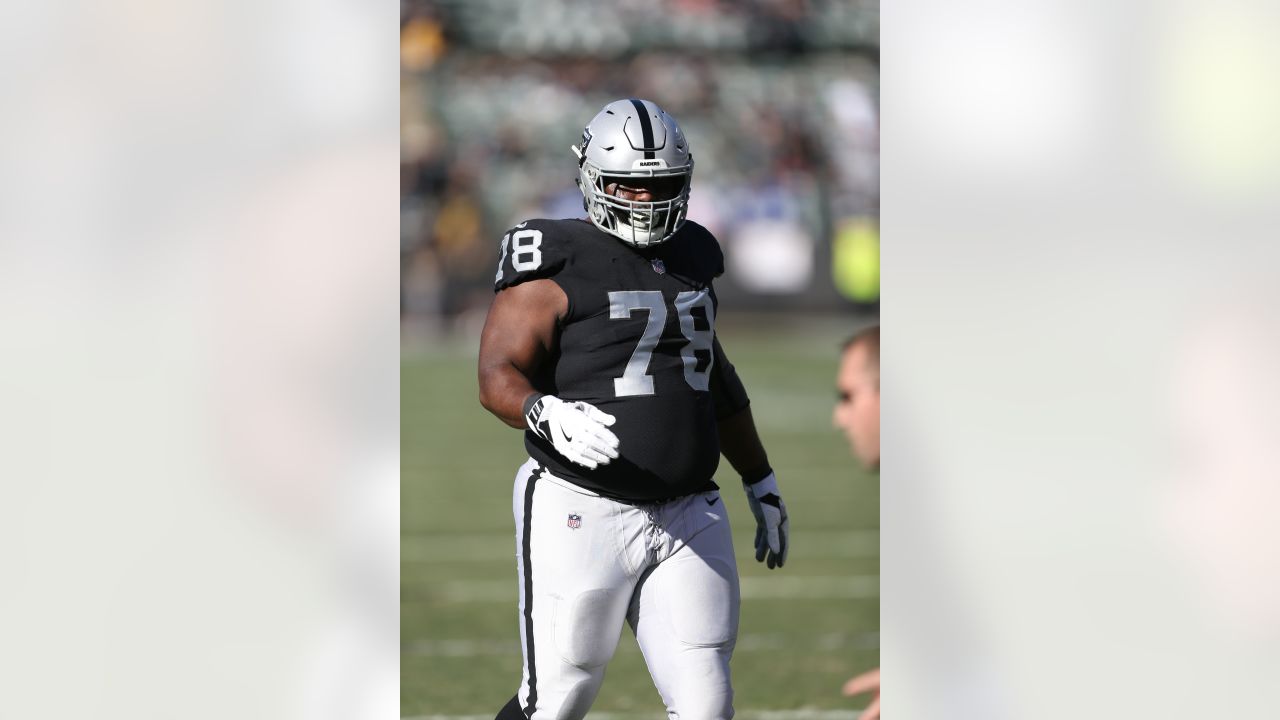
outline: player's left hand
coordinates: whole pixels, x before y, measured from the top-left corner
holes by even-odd
[[[750,485],[744,485],[750,508],[757,522],[757,530],[755,538],[756,561],[766,561],[769,568],[782,567],[786,560],[789,548],[789,521],[785,505],[780,498],[775,474],[771,471],[766,477]]]

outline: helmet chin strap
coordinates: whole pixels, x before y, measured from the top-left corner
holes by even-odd
[[[650,247],[666,241],[683,222],[684,208],[676,203],[687,202],[687,195],[674,197],[668,200],[641,203],[628,201],[606,192],[604,186],[604,174],[593,164],[586,161],[585,154],[576,147],[571,147],[579,160],[579,176],[576,183],[583,195],[584,207],[593,223],[602,230],[636,247]],[[644,209],[636,208],[640,204]]]
[[[670,220],[678,211],[668,204],[663,207],[650,207],[643,209],[632,207],[613,207],[601,206],[605,214],[612,221],[612,225],[619,235],[638,247],[647,247],[663,242],[667,234],[667,228]]]
[[[631,243],[637,247],[647,247],[653,244],[654,233],[650,230],[639,229],[632,225],[622,222],[620,219],[617,223],[618,231],[631,237]]]
[[[653,226],[654,218],[657,212],[651,211],[646,211],[630,210],[631,225],[651,230]]]
[[[627,222],[621,212],[616,212],[614,216],[618,230],[624,234],[629,234],[637,245],[642,247],[655,244],[655,240],[660,241],[665,234],[667,222],[671,210],[646,210],[644,211],[631,211],[628,218],[633,222]]]

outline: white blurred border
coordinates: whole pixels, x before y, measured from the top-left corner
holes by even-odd
[[[1265,3],[912,2],[887,4],[882,15],[882,377],[882,604],[884,693],[891,718],[1116,718],[1273,717],[1280,587],[1275,398],[1277,243],[1273,240],[1277,182],[1277,7]]]
[[[398,8],[343,0],[207,3],[127,2],[7,5],[0,13],[0,84],[6,97],[0,127],[0,464],[0,678],[0,716],[28,718],[392,718],[398,716],[398,254]]]

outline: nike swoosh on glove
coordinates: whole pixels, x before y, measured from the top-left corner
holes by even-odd
[[[771,471],[765,478],[750,485],[744,484],[749,506],[756,520],[757,528],[755,539],[756,561],[767,561],[768,568],[783,567],[789,550],[789,521],[785,505],[780,498],[775,474]]]
[[[541,395],[529,408],[525,415],[527,424],[534,433],[551,443],[556,451],[572,462],[591,469],[608,463],[619,456],[619,439],[607,428],[616,422],[616,418],[585,402],[566,402],[553,395]]]

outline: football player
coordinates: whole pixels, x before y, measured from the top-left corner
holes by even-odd
[[[722,452],[741,479],[756,522],[755,557],[775,569],[787,561],[789,522],[776,477],[756,431],[747,394],[715,335],[718,302],[712,283],[725,269],[718,242],[707,230],[686,218],[694,162],[686,138],[672,117],[648,100],[626,99],[610,103],[588,123],[574,151],[587,219],[528,220],[502,237],[495,298],[483,330],[478,365],[481,404],[508,425],[522,429],[530,458],[516,473],[514,493],[520,626],[524,665],[519,691],[498,714],[499,720],[570,720],[584,717],[597,694],[625,621],[630,625],[669,714],[684,720],[726,720],[733,716],[729,664],[738,631],[739,585],[728,519],[713,478]]]
[[[833,424],[845,432],[853,455],[868,469],[879,468],[880,457],[880,326],[874,326],[856,334],[845,343],[837,378],[837,402],[833,412]],[[850,696],[871,692],[872,699],[858,720],[877,720],[880,716],[880,669],[876,668],[850,679],[842,688],[844,694]]]

